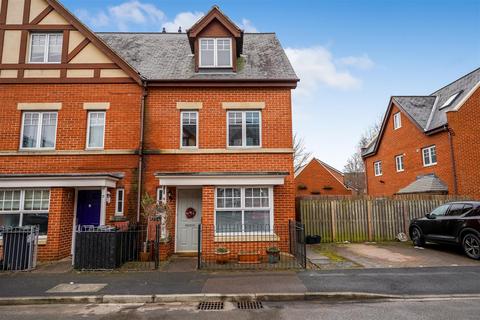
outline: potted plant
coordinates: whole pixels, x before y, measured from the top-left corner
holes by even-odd
[[[274,247],[268,247],[266,251],[268,256],[268,260],[270,264],[274,264],[279,262],[280,260],[280,251],[278,247]]]
[[[215,249],[216,261],[217,264],[226,264],[228,261],[228,256],[230,253],[229,249],[228,249],[224,247],[219,247]]]
[[[164,235],[162,233],[162,238],[167,238],[168,227],[168,223],[171,209],[168,204],[168,203],[156,200],[147,193],[145,193],[141,200],[142,210],[143,208],[142,215],[147,223],[146,238],[144,244],[143,242],[142,250],[140,253],[140,261],[148,261],[150,257],[149,251],[150,243],[156,240],[156,235],[157,225],[161,226],[160,230]]]

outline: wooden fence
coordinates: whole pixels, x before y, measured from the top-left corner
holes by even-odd
[[[458,200],[451,197],[444,196],[419,198],[316,198],[298,199],[297,208],[301,220],[305,225],[305,235],[320,235],[323,242],[344,242],[385,241],[394,240],[398,234],[402,232],[408,235],[409,224],[412,219],[422,217],[436,207],[449,201]]]

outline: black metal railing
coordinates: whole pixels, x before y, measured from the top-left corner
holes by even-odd
[[[211,225],[198,225],[198,269],[298,269],[305,268],[306,264],[304,237],[301,236],[304,231],[303,225],[292,221],[288,224],[273,226],[266,224],[224,224],[215,226]]]
[[[106,227],[78,226],[75,235],[74,268],[78,270],[108,270],[120,268],[130,270],[134,270],[157,269],[159,265],[159,258],[160,238],[161,228],[159,224],[150,224],[148,225],[135,225],[123,230],[112,227]]]
[[[4,227],[0,226],[0,270],[5,271],[26,271],[33,270],[36,266],[37,260],[38,246],[39,230],[38,226],[8,227]]]

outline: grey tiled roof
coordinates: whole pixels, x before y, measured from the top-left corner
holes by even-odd
[[[447,185],[440,179],[436,175],[431,174],[431,175],[418,176],[416,180],[406,187],[399,190],[396,194],[405,194],[426,193],[447,193],[448,189]]]
[[[420,126],[425,131],[434,130],[447,124],[446,112],[447,112],[455,108],[469,92],[473,89],[476,84],[480,82],[480,68],[479,68],[460,78],[446,86],[440,89],[428,96],[394,97],[393,98]],[[460,93],[447,108],[441,108],[445,102],[453,95],[460,92]]]
[[[420,128],[423,132],[427,132],[436,129],[440,128],[447,124],[446,112],[456,108],[458,105],[480,81],[480,68],[475,70],[427,96],[393,96],[392,99]],[[366,157],[374,154],[378,146],[378,138],[375,138],[366,148],[362,150],[362,156]],[[442,108],[442,107],[448,99],[459,92],[457,96],[448,107]]]
[[[409,97],[405,96],[396,96],[392,98],[410,115],[410,116],[422,129],[426,128],[431,113],[435,103],[436,97],[430,96],[413,96]]]
[[[187,80],[191,81],[200,80],[280,80],[296,81],[297,77],[282,47],[275,34],[271,33],[245,33],[243,41],[243,54],[238,60],[237,73],[209,73],[195,72],[194,59],[187,34],[183,33],[96,33],[99,37],[121,57],[138,71],[142,77],[148,80]]]

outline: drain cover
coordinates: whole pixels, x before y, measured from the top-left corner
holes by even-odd
[[[223,310],[224,308],[224,303],[222,302],[200,302],[198,306],[198,310],[208,311],[219,310]]]
[[[237,302],[237,307],[238,309],[247,310],[252,310],[263,309],[263,307],[262,302],[258,301],[239,301],[241,302]]]

